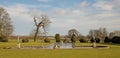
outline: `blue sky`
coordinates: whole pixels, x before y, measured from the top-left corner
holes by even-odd
[[[60,33],[62,35],[66,35],[69,29],[77,29],[81,34],[86,35],[87,35],[90,29],[94,29],[105,28],[103,27],[107,28],[108,32],[114,31],[116,30],[120,30],[120,4],[120,0],[0,0],[0,7],[4,7],[10,15],[13,24],[15,29],[14,30],[13,35],[29,35],[32,30],[33,29],[35,28],[34,25],[33,19],[34,15],[38,15],[38,16],[42,14],[48,15],[52,23],[51,23],[48,31],[49,31],[48,35],[53,35],[57,33]]]

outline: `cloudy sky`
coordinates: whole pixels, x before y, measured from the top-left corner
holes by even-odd
[[[120,30],[120,0],[0,0],[0,7],[4,7],[10,15],[10,16],[12,20],[12,24],[13,24],[15,29],[13,34],[16,35],[29,35],[32,30],[33,28],[34,30],[34,23],[32,17],[33,19],[34,14],[43,14],[48,15],[52,23],[51,24],[49,28],[49,35],[53,35],[57,33],[60,33],[62,35],[66,35],[69,29],[77,29],[81,34],[86,35],[87,35],[90,29],[95,29],[102,28],[106,27],[109,32],[116,30]]]

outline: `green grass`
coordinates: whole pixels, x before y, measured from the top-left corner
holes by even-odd
[[[0,53],[0,58],[120,58],[120,44],[111,44],[113,43],[109,44],[96,44],[99,45],[103,45],[111,47],[109,48],[101,49],[97,48],[87,49],[80,48],[82,49],[2,49],[2,47],[7,46],[16,46],[16,42],[14,41],[10,41],[12,42],[2,43],[0,41],[0,48],[1,46]],[[36,46],[41,45],[42,41],[40,42],[32,42],[32,41],[28,43],[22,43],[23,46],[31,45],[35,45]],[[80,43],[78,42],[74,44],[77,46],[89,46],[92,44],[90,43]],[[43,44],[45,45],[49,45],[50,43],[48,44]],[[52,43],[55,41],[50,42]]]
[[[51,44],[55,42],[54,40],[50,40],[52,41],[49,43],[44,43],[44,41],[42,40],[38,40],[40,41],[35,42],[32,40],[29,41],[31,42],[25,43],[20,42],[21,46],[45,46]],[[18,42],[16,41],[18,40],[9,40],[9,42],[0,42],[0,49],[6,47],[17,47]]]

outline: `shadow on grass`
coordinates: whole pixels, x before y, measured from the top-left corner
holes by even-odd
[[[120,44],[112,43],[100,43],[102,44],[109,45],[113,45],[120,46]]]

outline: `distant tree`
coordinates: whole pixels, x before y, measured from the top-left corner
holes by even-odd
[[[45,36],[44,42],[46,43],[50,43],[50,39],[49,39],[46,37]]]
[[[27,39],[22,39],[22,43],[29,42],[29,40]]]
[[[92,37],[90,40],[91,43],[96,42],[96,39],[95,41]]]
[[[47,28],[50,23],[50,21],[48,17],[49,16],[43,15],[39,16],[41,17],[36,17],[32,18],[34,19],[34,21],[36,28],[34,38],[34,42],[35,42],[39,32],[40,27],[42,27],[44,31],[46,37],[47,30],[46,32],[46,26]]]
[[[13,30],[13,25],[12,25],[10,17],[6,10],[4,8],[0,7],[0,36],[8,36],[12,34]]]
[[[120,36],[114,36],[111,40],[112,43],[116,43],[120,44]]]
[[[71,29],[68,31],[68,35],[70,38],[74,35],[73,34],[78,38],[79,34],[80,35],[78,31],[75,29]]]
[[[65,43],[69,43],[69,38],[68,40],[67,36],[68,35],[64,36],[63,42]]]
[[[106,28],[100,28],[99,30],[101,35],[99,39],[101,39],[101,40],[103,43],[106,36],[107,38],[108,33]]]
[[[110,32],[109,37],[111,39],[115,36],[116,36],[120,37],[120,31],[113,31],[115,32]]]
[[[72,34],[71,38],[71,42],[74,43],[76,42],[76,38],[77,38],[75,34]]]
[[[114,37],[115,33],[114,32],[110,32],[109,34],[109,38],[112,39]]]
[[[104,42],[107,43],[112,42],[110,41],[112,40],[107,37],[106,36]]]
[[[0,36],[0,42],[8,42],[8,39],[6,37],[2,36],[1,38]]]
[[[81,35],[80,36],[79,34],[78,39],[82,39],[86,37],[85,36]]]
[[[84,38],[82,39],[78,40],[82,43],[89,42]]]
[[[89,43],[90,39],[91,41],[92,36],[88,35],[86,37]]]
[[[100,39],[99,38],[95,38],[96,42],[96,43],[100,43]]]
[[[60,34],[55,34],[55,36],[56,42],[60,42],[61,41],[60,38]]]
[[[100,39],[98,38],[94,38],[96,39],[91,38],[90,42],[91,40],[91,43],[97,42],[95,43],[100,43]]]
[[[95,41],[96,36],[95,38],[96,35],[94,30],[90,30],[89,34],[92,38],[90,41],[94,44],[92,45],[95,49],[96,45],[96,39]]]
[[[79,36],[79,41],[82,42],[88,42],[88,38],[84,37],[86,36],[80,35]]]
[[[89,33],[90,36],[93,37],[93,35],[94,35],[95,38],[99,38],[103,42],[106,36],[107,36],[107,31],[106,28],[101,28],[97,30],[90,30]],[[94,33],[94,34],[93,34]]]

